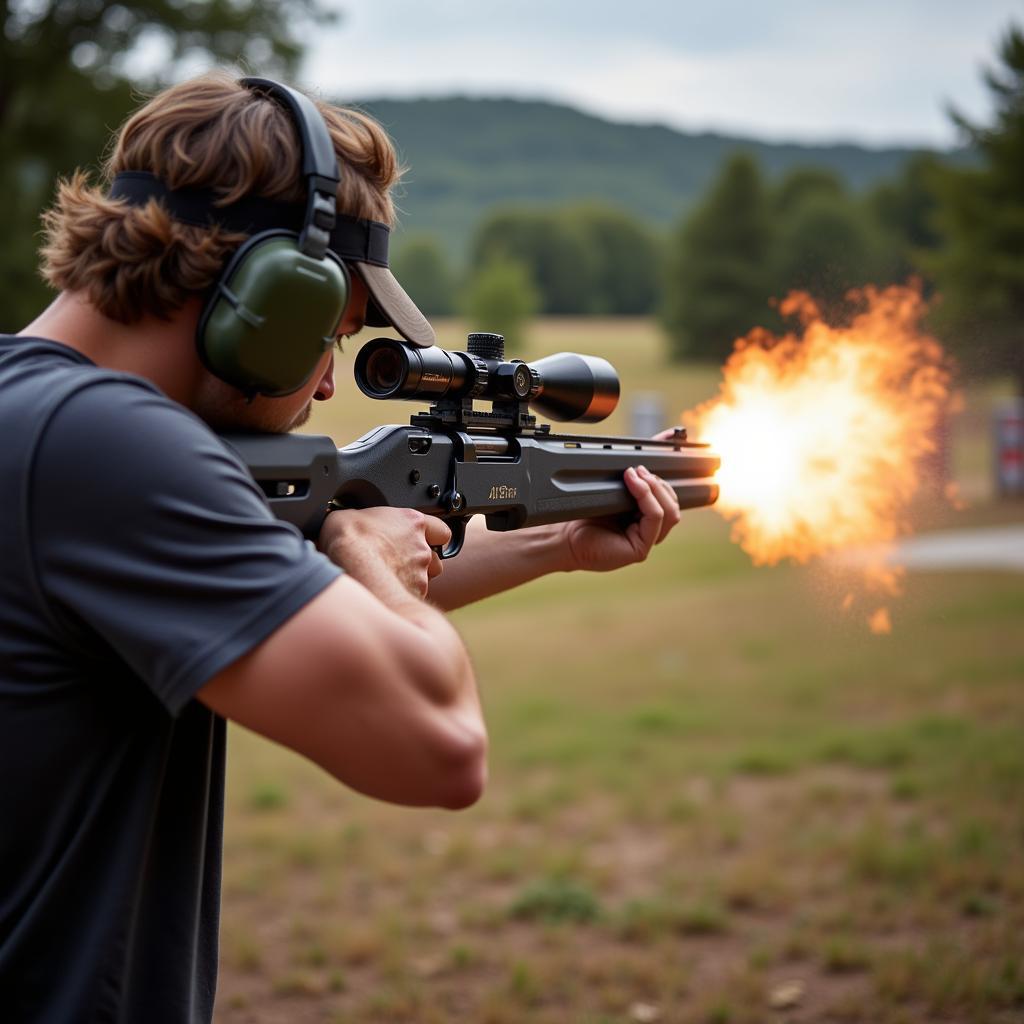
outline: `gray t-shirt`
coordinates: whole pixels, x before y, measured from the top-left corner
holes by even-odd
[[[216,975],[223,794],[224,721],[192,697],[205,682],[261,642],[340,573],[291,527],[276,520],[243,465],[198,418],[140,378],[99,369],[80,353],[52,341],[0,336],[0,761],[0,1014],[6,1021],[194,1023],[211,1019]]]

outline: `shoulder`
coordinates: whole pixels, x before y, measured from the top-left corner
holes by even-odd
[[[80,380],[50,413],[42,435],[39,457],[52,467],[57,463],[74,479],[114,479],[152,485],[160,481],[180,486],[192,481],[208,483],[213,479],[255,491],[244,465],[201,419],[142,379],[126,375],[101,372]]]
[[[190,536],[243,528],[257,522],[276,534],[298,532],[274,518],[264,497],[242,460],[201,419],[142,379],[100,371],[80,381],[48,413],[30,455],[27,519],[38,527],[49,522],[47,509],[57,508],[73,514],[82,529],[134,534],[145,522],[154,535],[169,531]],[[69,526],[65,520],[61,532],[67,534]]]
[[[121,455],[131,456],[133,452],[170,455],[195,449],[221,453],[227,450],[197,416],[164,395],[152,382],[135,375],[99,367],[74,349],[46,339],[0,336],[0,383],[4,396],[0,425],[7,436],[16,436],[23,451],[33,457],[41,444],[48,459],[84,460],[89,465]]]
[[[117,447],[129,449],[143,442],[164,441],[165,446],[172,449],[182,441],[201,445],[217,439],[201,420],[185,407],[171,400],[145,379],[128,374],[96,369],[92,373],[75,375],[63,398],[53,411],[47,429],[47,435],[56,434],[70,442],[84,434],[91,441],[101,440]]]

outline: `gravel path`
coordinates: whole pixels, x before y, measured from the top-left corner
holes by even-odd
[[[991,570],[1024,573],[1024,524],[1012,525],[964,530],[939,531],[901,540],[886,561],[915,570]],[[859,562],[866,555],[860,553],[852,559]]]

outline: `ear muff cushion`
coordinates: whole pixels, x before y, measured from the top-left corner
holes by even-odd
[[[297,248],[297,236],[290,232],[269,232],[253,237],[236,252],[214,290],[200,320],[196,341],[200,356],[212,372],[248,394],[285,395],[298,389],[308,380],[322,354],[329,347],[348,300],[349,288],[347,269],[331,254],[321,261],[305,255]]]

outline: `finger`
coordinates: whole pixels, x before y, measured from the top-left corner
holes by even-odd
[[[450,529],[446,523],[442,520],[433,516],[425,516],[425,537],[428,544],[432,547],[444,547],[450,542],[452,534]]]
[[[673,488],[664,480],[642,466],[641,475],[651,486],[655,496],[661,505],[664,513],[664,517],[659,535],[655,543],[661,543],[672,529],[679,523],[681,515],[677,496]]]
[[[638,470],[631,467],[626,471],[625,480],[627,486],[637,503],[641,518],[627,529],[626,534],[639,561],[645,559],[660,533],[665,511],[655,495],[651,486]]]
[[[436,551],[432,551],[430,560],[427,571],[427,575],[429,579],[433,579],[441,575],[443,568],[443,563]]]

